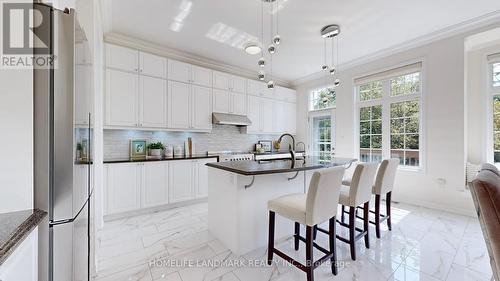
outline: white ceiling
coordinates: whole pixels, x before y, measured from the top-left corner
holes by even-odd
[[[279,29],[282,41],[273,60],[273,74],[290,82],[318,72],[323,60],[323,41],[318,32],[325,25],[334,23],[341,25],[340,46],[340,63],[347,63],[355,60],[410,41],[414,39],[500,10],[500,1],[496,0],[370,0],[351,0],[347,1],[333,0],[278,0],[282,7],[279,11]],[[260,19],[261,0],[107,0],[107,12],[104,16],[108,24],[108,31],[118,33],[176,49],[234,66],[257,71],[258,56],[247,55],[240,47],[249,38],[260,38]],[[270,39],[265,39],[267,45]]]

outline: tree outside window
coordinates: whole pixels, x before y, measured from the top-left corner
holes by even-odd
[[[323,109],[334,108],[336,105],[336,94],[333,88],[327,87],[323,88],[322,88],[311,91],[310,96],[310,110],[319,110]]]

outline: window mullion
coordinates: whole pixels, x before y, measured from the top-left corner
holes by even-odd
[[[384,159],[390,158],[390,101],[390,80],[386,80],[382,82],[383,91],[382,114],[382,155]]]

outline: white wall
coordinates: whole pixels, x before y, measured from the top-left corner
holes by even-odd
[[[466,214],[473,214],[473,206],[469,192],[464,190],[466,149],[464,70],[464,40],[468,35],[499,26],[499,23],[490,27],[449,37],[361,65],[339,70],[339,76],[343,84],[337,91],[336,128],[336,155],[349,157],[357,155],[358,144],[354,142],[358,127],[354,122],[355,111],[354,96],[354,79],[408,62],[422,59],[423,63],[423,131],[424,140],[422,144],[424,151],[422,158],[424,170],[419,172],[399,171],[396,178],[396,185],[393,198],[397,201],[406,202]],[[324,77],[298,86],[298,140],[308,142],[307,105],[307,97],[310,89],[324,85]],[[446,184],[440,184],[443,179]]]

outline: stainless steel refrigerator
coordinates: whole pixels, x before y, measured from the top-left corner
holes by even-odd
[[[88,40],[79,24],[74,10],[61,11],[44,4],[34,4],[35,14],[43,23],[34,29],[34,36],[46,43],[47,49],[34,51],[35,56],[54,56],[54,64],[34,69],[34,189],[35,206],[48,212],[47,221],[39,228],[39,280],[61,281],[78,280],[90,280],[90,271],[92,262],[91,243],[92,224],[91,207],[93,188],[92,142],[93,124],[91,112],[92,104],[92,70]]]

